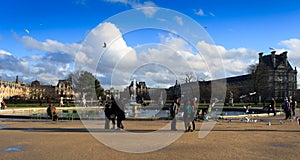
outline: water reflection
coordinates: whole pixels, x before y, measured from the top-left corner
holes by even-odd
[[[23,147],[21,146],[16,146],[8,148],[7,148],[1,151],[4,152],[10,152],[19,151],[23,150]]]

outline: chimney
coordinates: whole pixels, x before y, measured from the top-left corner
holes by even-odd
[[[283,60],[286,67],[288,63],[287,62],[287,51],[284,51],[281,55],[283,56]]]
[[[262,61],[263,52],[260,52],[259,55],[259,63],[263,62]]]
[[[273,67],[274,69],[276,66],[276,56],[275,55],[276,51],[271,51],[271,54]]]
[[[19,79],[17,75],[16,78],[16,83],[19,83]]]

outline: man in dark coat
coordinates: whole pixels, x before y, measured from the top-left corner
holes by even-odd
[[[122,123],[123,120],[125,120],[125,114],[124,107],[125,105],[121,102],[123,101],[120,101],[116,102],[113,98],[112,105],[113,107],[112,108],[114,109],[117,119],[117,128],[120,129],[124,129],[124,127]]]
[[[105,129],[109,129],[110,127],[110,122],[111,120],[113,125],[112,129],[116,128],[115,127],[115,117],[116,115],[112,104],[113,104],[111,100],[109,100],[105,105],[104,111],[105,113]]]

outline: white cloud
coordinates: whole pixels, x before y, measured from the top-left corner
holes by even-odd
[[[280,49],[276,49],[277,52],[282,53],[284,51],[288,51],[288,55],[287,53],[288,59],[289,61],[292,66],[293,67],[297,67],[297,70],[299,70],[300,64],[300,53],[299,55],[300,47],[300,39],[292,38],[293,39],[284,40],[279,43],[279,44],[284,46],[284,48]],[[299,73],[297,77],[297,82],[299,83],[300,82],[300,78]],[[298,87],[300,87],[299,84],[298,85]]]
[[[148,17],[152,17],[157,11],[156,5],[155,3],[150,1],[147,1],[142,4],[140,3],[132,3],[132,7],[136,9],[141,9],[146,16]]]
[[[77,5],[81,5],[85,6],[86,4],[86,0],[74,0],[73,3]]]
[[[128,4],[130,0],[106,0],[106,1],[115,3],[118,2],[126,4]]]
[[[42,60],[42,55],[33,55],[31,56],[30,56],[28,60],[33,61],[37,61]]]
[[[211,12],[209,14],[213,17],[215,17],[215,14]]]
[[[196,15],[203,16],[205,15],[203,10],[201,9],[196,10],[194,11]]]
[[[236,76],[240,75],[247,74],[247,68],[248,68],[250,64],[252,64],[256,62],[258,57],[257,51],[251,49],[241,48],[226,49],[225,47],[218,45],[205,43],[204,41],[200,41],[197,46],[197,47],[201,52],[212,72],[216,72],[220,70],[224,69],[227,77],[230,76]],[[215,59],[219,59],[221,58],[222,63],[217,63],[213,60]],[[217,78],[223,78],[221,77],[214,77]],[[214,75],[218,76],[217,74]]]
[[[216,70],[222,68],[222,64],[212,65],[212,58],[218,56],[214,54],[217,48],[219,54],[226,58],[223,62],[227,73],[238,75],[245,72],[248,64],[244,63],[243,59],[236,61],[237,55],[247,58],[246,54],[248,50],[243,48],[226,50],[223,46],[211,45],[204,42],[199,42],[197,46],[201,54],[194,53],[189,45],[181,38],[171,36],[161,37],[161,42],[158,46],[144,49],[143,52],[138,53],[132,48],[127,46],[118,28],[114,25],[110,23],[103,23],[90,32],[81,47],[79,51],[75,51],[68,49],[70,45],[61,43],[53,40],[48,40],[44,42],[32,41],[34,38],[27,38],[25,39],[35,43],[23,43],[28,45],[28,47],[37,49],[42,51],[53,52],[48,54],[43,57],[39,56],[32,56],[30,60],[38,63],[31,67],[30,71],[25,72],[33,75],[43,82],[56,81],[60,78],[65,77],[70,69],[70,64],[59,63],[56,59],[55,52],[63,51],[67,54],[73,55],[76,59],[76,63],[92,70],[97,67],[95,75],[100,78],[101,84],[106,88],[113,87],[117,89],[122,89],[130,83],[132,76],[136,76],[140,81],[144,80],[148,82],[152,82],[152,87],[168,87],[174,84],[176,79],[182,83],[185,77],[184,73],[193,71],[202,78],[207,79],[217,76],[212,76]],[[103,41],[107,43],[107,48],[102,48]],[[56,49],[51,49],[55,46],[59,47]],[[205,55],[210,55],[208,60]],[[163,67],[155,67],[158,64]],[[22,65],[29,65],[27,62]],[[78,49],[75,46],[74,50]]]
[[[161,22],[166,22],[166,19],[160,18],[156,19]]]
[[[286,46],[289,51],[288,56],[292,59],[294,59],[298,61],[300,60],[300,54],[298,53],[300,50],[300,39],[298,39],[292,38],[294,39],[285,40],[281,41],[280,44]]]
[[[23,36],[21,39],[21,41],[24,45],[30,49],[32,49],[44,51],[51,53],[60,53],[75,54],[78,49],[79,49],[80,45],[81,44],[72,43],[74,44],[64,44],[59,42],[55,40],[48,39],[43,42],[41,42],[31,37],[27,36]]]
[[[215,14],[213,12],[209,12],[208,14],[205,13],[203,9],[197,9],[199,10],[194,10],[194,13],[199,16],[205,16],[209,15],[213,17],[215,17]]]
[[[66,64],[58,68],[58,71],[61,72],[68,72],[70,69],[70,64]]]
[[[2,77],[4,77],[4,79],[14,79],[14,78],[16,75],[9,74],[11,73],[15,73],[19,74],[31,72],[30,71],[29,63],[25,60],[20,58],[15,57],[10,53],[6,51],[2,50],[0,50],[0,70],[4,71],[6,72],[2,73]]]
[[[47,52],[45,55],[36,55],[28,58],[28,64],[14,60],[21,66],[27,66],[27,71],[25,73],[33,75],[43,81],[52,81],[65,78],[72,68],[72,63],[76,62],[76,67],[86,69],[90,71],[100,79],[101,84],[106,88],[114,87],[121,90],[128,86],[133,77],[137,77],[138,81],[146,80],[148,86],[152,82],[152,87],[160,86],[161,87],[168,87],[174,84],[176,80],[183,82],[185,78],[185,72],[194,72],[200,78],[207,80],[211,78],[223,78],[224,69],[227,75],[238,75],[245,74],[249,65],[257,60],[257,52],[246,48],[228,49],[219,45],[209,44],[203,41],[198,42],[196,47],[199,53],[193,49],[184,39],[170,35],[160,37],[160,44],[150,47],[146,45],[145,48],[139,48],[139,52],[135,49],[128,46],[122,36],[122,34],[117,26],[109,22],[106,22],[99,25],[90,32],[81,44],[76,43],[66,44],[53,40],[39,41],[31,37],[27,36],[22,37],[22,41],[25,46],[31,49]],[[104,41],[108,45],[103,48]]]
[[[10,52],[3,50],[0,49],[0,57],[2,55],[6,55],[11,56],[12,54]]]
[[[32,37],[28,36],[24,36],[20,38],[21,42],[29,49],[45,52],[45,55],[34,55],[29,57],[25,57],[26,61],[14,57],[8,52],[0,49],[0,62],[5,61],[9,66],[0,67],[2,69],[14,71],[23,73],[24,79],[31,80],[25,76],[37,77],[42,81],[51,79],[49,75],[55,75],[54,79],[60,78],[61,79],[66,78],[72,69],[72,63],[76,62],[76,66],[81,66],[89,71],[95,71],[97,67],[101,69],[97,75],[103,78],[110,78],[108,75],[113,73],[117,64],[123,71],[133,66],[136,62],[136,55],[135,50],[128,46],[122,37],[120,30],[112,23],[106,22],[98,26],[89,33],[82,44],[77,43],[65,44],[55,40],[48,39],[44,41],[39,41]],[[107,48],[103,48],[104,41],[107,45]],[[45,76],[45,78],[41,77]]]
[[[178,16],[176,16],[174,17],[176,22],[181,26],[184,24],[183,21],[182,17]]]
[[[54,83],[59,81],[57,80],[60,80],[59,76],[56,74],[55,74],[44,72],[45,73],[38,74],[36,78],[40,81],[45,83],[42,84],[47,85],[55,85],[58,83]]]
[[[130,47],[128,47],[126,43],[122,37],[122,34],[118,28],[112,23],[107,22],[99,25],[90,32],[81,46],[80,51],[76,54],[80,55],[80,57],[77,55],[76,62],[78,62],[83,66],[88,66],[89,69],[96,68],[99,62],[105,64],[102,68],[109,68],[110,72],[112,67],[116,64],[115,63],[123,59],[125,55],[131,53],[131,57],[130,61],[134,59],[134,50]],[[106,48],[103,48],[102,45],[104,42],[107,44]]]
[[[146,1],[143,3],[138,2],[140,1],[132,0],[106,0],[107,2],[118,3],[122,3],[130,6],[135,9],[139,9],[143,11],[142,12],[148,17],[152,17],[157,11],[157,8],[155,7],[157,7],[155,3],[151,1]]]

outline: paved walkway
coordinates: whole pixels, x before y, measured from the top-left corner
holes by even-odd
[[[199,132],[202,122],[196,122],[197,132],[183,133],[183,135],[173,143],[168,146],[156,151],[138,154],[122,152],[111,148],[98,141],[85,127],[82,121],[71,121],[61,120],[57,122],[53,122],[49,120],[11,119],[0,118],[0,159],[7,160],[36,160],[59,159],[63,160],[68,159],[96,159],[102,160],[109,159],[127,159],[131,160],[140,159],[208,159],[231,159],[268,159],[299,159],[300,155],[299,149],[300,147],[300,126],[294,121],[282,121],[283,115],[274,117],[265,117],[258,119],[258,123],[244,123],[239,120],[233,120],[229,122],[226,120],[222,120],[216,123],[208,135],[203,138],[199,138]],[[144,134],[144,132],[151,132],[169,124],[168,120],[159,120],[155,121],[124,121],[126,131],[134,132],[138,134]],[[117,136],[120,131],[111,130],[107,133]],[[96,122],[99,127],[95,132],[103,132],[100,122]],[[168,130],[162,130],[166,134],[175,134]],[[272,125],[266,125],[270,121]],[[175,133],[182,133],[181,131]]]

